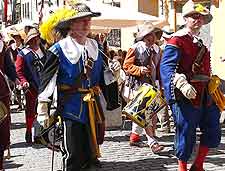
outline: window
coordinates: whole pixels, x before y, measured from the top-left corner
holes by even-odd
[[[25,2],[24,7],[24,18],[26,18],[27,9],[26,6],[27,6]]]
[[[165,0],[160,0],[160,6],[159,4],[160,10],[160,15],[164,15],[164,2],[163,1]]]
[[[120,47],[121,47],[121,29],[112,29],[110,33],[108,34],[107,39],[109,46]],[[109,4],[113,6],[120,7],[120,2],[114,2],[113,0],[110,2],[105,2],[103,1],[104,4]]]
[[[38,11],[38,2],[37,1],[39,0],[35,0],[36,11]]]
[[[120,2],[115,2],[111,1],[113,2],[103,2],[104,4],[108,4],[112,6],[120,7]]]
[[[27,18],[30,18],[30,14],[29,1],[27,4]]]
[[[108,34],[107,39],[109,46],[120,47],[121,47],[121,30],[119,29],[112,29],[110,33]]]
[[[21,20],[21,5],[22,4],[18,3],[16,5],[16,15],[15,17],[16,19],[15,18],[16,22],[17,22]]]
[[[112,6],[120,7],[120,2],[112,2]]]
[[[22,18],[26,17],[25,16],[25,11],[24,4],[22,4]]]

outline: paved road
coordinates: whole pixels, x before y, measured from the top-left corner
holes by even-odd
[[[140,149],[135,147],[131,147],[128,145],[129,139],[126,135],[131,131],[125,130],[121,132],[120,130],[106,131],[105,143],[101,146],[102,156],[100,159],[104,166],[100,169],[96,169],[99,171],[133,171],[131,170],[140,171],[175,171],[177,166],[176,159],[173,154],[172,145],[173,147],[173,132],[167,136],[163,136],[159,138],[160,142],[166,145],[165,152],[160,155],[155,155],[147,148]],[[48,149],[43,146],[39,145],[28,146],[24,141],[25,126],[24,121],[24,113],[23,112],[19,113],[12,113],[11,147],[11,158],[5,161],[5,165],[6,171],[51,171],[51,158],[52,152]],[[205,166],[206,171],[225,171],[225,130],[223,127],[223,133],[222,142],[220,146],[217,151],[213,150],[207,158]],[[54,171],[60,169],[60,160],[61,154],[56,152],[55,154],[54,167]]]

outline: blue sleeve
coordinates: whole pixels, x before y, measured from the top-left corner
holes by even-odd
[[[174,76],[176,72],[176,68],[180,57],[180,52],[179,48],[176,47],[171,45],[167,45],[165,48],[162,59],[160,65],[160,73],[162,84],[164,88],[164,94],[166,98],[168,104],[174,103],[176,99],[175,98],[174,90],[175,88],[173,84],[173,82]]]

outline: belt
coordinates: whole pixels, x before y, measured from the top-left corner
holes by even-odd
[[[80,88],[77,86],[71,86],[63,84],[59,85],[58,86],[59,90],[65,93],[73,93],[78,92],[82,94],[84,94],[83,99],[83,101],[87,102],[88,106],[89,119],[91,130],[92,148],[94,152],[95,157],[101,157],[100,151],[99,147],[97,143],[96,122],[102,123],[103,121],[102,116],[101,118],[100,110],[96,101],[95,96],[100,94],[100,88],[99,86],[95,86],[91,88],[86,89],[82,88]]]
[[[73,93],[77,92],[77,91],[79,87],[77,86],[72,86],[64,84],[62,84],[58,85],[59,92],[60,91],[66,93]]]
[[[191,82],[208,82],[210,79],[210,77],[206,75],[200,74],[196,75],[194,75],[190,81]]]

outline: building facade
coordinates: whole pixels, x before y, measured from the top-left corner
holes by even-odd
[[[133,1],[129,0],[99,0],[100,2],[110,4],[118,7],[125,8],[129,9],[129,11],[141,12],[151,15],[159,17],[159,0],[131,0]],[[134,32],[135,34],[138,30],[138,26],[135,27],[118,29],[116,30],[112,30],[109,34],[109,45],[115,48],[120,49],[127,50],[134,42]],[[115,44],[111,43],[114,41]],[[94,1],[96,0],[91,0]]]
[[[52,12],[59,7],[62,7],[65,3],[65,1],[63,0],[20,0],[21,14],[21,21],[26,20],[32,20],[35,22],[39,22],[40,17],[42,17],[39,15],[42,15],[44,19],[49,16],[51,12]]]
[[[217,74],[218,75],[224,80],[225,80],[225,49],[224,45],[225,35],[223,28],[224,30],[224,18],[223,18],[225,15],[225,0],[214,0],[211,7],[212,16],[213,14],[213,19],[210,26],[211,30],[211,36],[213,37],[212,42],[211,50],[212,56],[211,54],[212,58],[211,60],[212,70],[213,74]]]

